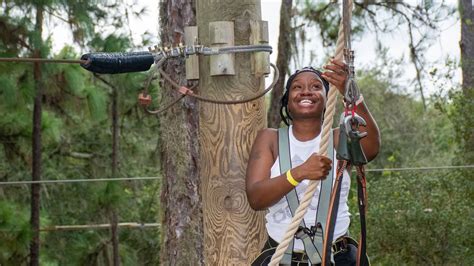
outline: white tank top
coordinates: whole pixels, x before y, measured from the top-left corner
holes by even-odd
[[[281,242],[292,219],[291,213],[285,197],[269,208],[269,211],[266,216],[266,226],[269,236],[278,242]],[[303,142],[296,139],[293,134],[291,124],[289,130],[289,137],[291,161],[293,168],[302,164],[311,154],[319,152],[320,138],[321,134],[311,140]],[[334,233],[334,240],[346,233],[349,227],[350,221],[350,215],[347,203],[348,195],[350,187],[350,177],[346,170],[344,170],[340,199]],[[308,228],[315,224],[319,196],[320,186],[319,184],[305,215],[304,220]],[[309,180],[303,180],[296,188],[299,199],[302,199],[309,183]],[[278,156],[271,169],[271,178],[281,175]],[[301,240],[295,239],[294,246],[294,250],[304,251],[304,246]],[[336,167],[337,161],[334,151],[333,166],[334,170]],[[334,181],[335,179],[336,171],[334,171]]]

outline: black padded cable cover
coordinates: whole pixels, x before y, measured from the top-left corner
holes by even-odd
[[[81,60],[87,60],[87,63],[80,65],[85,69],[92,72],[102,74],[113,74],[145,71],[149,70],[151,66],[154,62],[154,56],[149,52],[137,52],[123,53],[117,52],[119,53],[91,53],[85,54],[81,56]]]

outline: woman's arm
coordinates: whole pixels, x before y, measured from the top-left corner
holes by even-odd
[[[248,163],[246,177],[246,190],[249,203],[252,208],[256,210],[262,210],[278,202],[281,198],[294,188],[286,179],[285,174],[274,178],[270,178],[271,168],[274,162],[274,157],[272,151],[272,140],[275,144],[278,135],[276,130],[268,129],[264,129],[259,131],[252,147]]]
[[[367,125],[366,127],[361,127],[358,129],[362,132],[367,132],[367,136],[361,139],[361,145],[365,155],[368,161],[373,160],[379,152],[381,143],[380,136],[380,132],[376,123],[376,122],[367,107],[364,101],[357,106],[357,114],[359,115],[366,121]],[[322,75],[327,81],[336,86],[340,93],[344,96],[345,89],[345,85],[347,77],[346,66],[343,62],[333,59],[325,68],[330,71],[325,71]],[[338,145],[339,129],[335,129],[334,140],[335,148]]]
[[[363,132],[367,132],[367,137],[362,138],[360,142],[363,150],[366,157],[369,162],[375,158],[379,152],[381,143],[380,138],[380,134],[379,129],[373,117],[364,102],[363,102],[357,106],[357,114],[365,120],[367,124],[365,127],[361,126],[359,127],[359,131]],[[338,146],[339,138],[339,128],[334,129],[334,143],[336,149]]]
[[[367,125],[366,127],[359,127],[360,132],[367,132],[367,136],[361,139],[361,145],[365,155],[368,161],[372,160],[376,157],[380,150],[381,141],[380,138],[380,132],[376,122],[364,102],[363,102],[357,106],[357,114],[361,116],[366,121]]]

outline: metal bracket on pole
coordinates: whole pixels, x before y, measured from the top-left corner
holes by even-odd
[[[269,42],[268,23],[267,21],[263,21],[251,20],[250,25],[251,31],[249,43],[251,44],[262,45],[264,44],[268,45]],[[268,75],[270,72],[270,54],[266,52],[257,52],[252,54],[251,67],[252,65],[252,71],[256,77],[260,77]]]
[[[211,48],[217,47],[234,46],[234,22],[230,21],[217,21],[209,23],[209,29]],[[210,56],[210,76],[229,75],[235,75],[235,59],[234,54],[228,53],[230,54],[224,54],[214,55]]]
[[[199,79],[199,59],[198,55],[194,54],[196,55],[189,55],[186,59],[185,67],[186,69],[186,79],[189,80],[194,80]],[[196,26],[188,26],[184,28],[184,41],[185,45],[189,46],[197,44],[198,36],[198,27]]]

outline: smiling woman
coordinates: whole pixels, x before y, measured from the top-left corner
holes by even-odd
[[[285,231],[291,221],[294,210],[290,207],[289,195],[294,191],[298,202],[305,192],[310,180],[322,180],[330,176],[335,176],[336,172],[331,172],[335,158],[334,152],[331,158],[318,154],[321,140],[321,131],[329,83],[333,84],[342,95],[347,77],[346,70],[346,65],[339,61],[333,60],[326,67],[324,73],[309,67],[301,69],[289,77],[284,95],[282,96],[280,113],[284,122],[288,125],[288,129],[280,130],[267,128],[259,132],[253,145],[248,164],[246,178],[246,191],[250,206],[256,210],[269,209],[266,219],[266,225],[268,236],[268,240],[263,248],[264,252],[255,260],[253,265],[268,265],[276,247],[283,239]],[[349,265],[356,260],[357,244],[348,238],[348,229],[350,222],[350,215],[347,203],[347,198],[350,185],[350,180],[348,172],[344,170],[341,193],[334,236],[333,248],[347,251],[334,254],[336,265]],[[309,209],[303,220],[303,225],[297,233],[300,237],[294,239],[292,264],[311,261],[311,252],[307,243],[302,240],[311,235],[315,227],[319,201],[320,187],[312,199]],[[378,127],[364,104],[360,102],[357,113],[367,121],[367,129],[370,137],[365,138],[362,146],[369,160],[374,158],[378,152],[380,143]],[[284,162],[281,158],[281,134],[287,133],[290,166],[288,171],[282,171]],[[334,129],[333,147],[337,147],[338,141],[338,129]]]
[[[308,71],[298,75],[293,81],[289,93],[289,99],[292,99],[288,103],[288,109],[292,118],[303,119],[308,118],[310,119],[316,116],[320,119],[322,118],[324,108],[326,100],[326,95],[321,78],[312,71]]]
[[[302,69],[297,71],[292,75],[288,79],[285,92],[281,100],[280,114],[282,118],[286,125],[289,125],[289,120],[292,120],[292,117],[289,111],[289,97],[290,91],[295,93],[302,90],[306,87],[310,88],[308,94],[305,99],[310,101],[315,104],[317,100],[324,99],[321,105],[324,107],[326,100],[327,93],[329,89],[329,85],[327,81],[322,78],[322,73],[319,71],[311,67],[306,67]],[[311,97],[311,95],[315,95],[317,94],[321,97]],[[321,89],[324,88],[324,93],[318,93],[323,90]],[[310,84],[306,84],[307,82],[311,82]],[[319,103],[318,106],[321,106]]]

